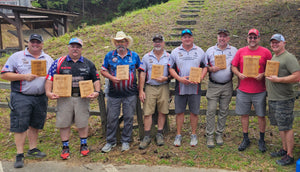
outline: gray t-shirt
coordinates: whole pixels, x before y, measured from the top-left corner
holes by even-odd
[[[152,51],[144,55],[143,59],[142,57],[142,63],[141,61],[140,67],[139,69],[146,73],[146,83],[152,85],[160,85],[168,83],[166,82],[168,81],[162,82],[163,83],[157,81],[153,79],[151,79],[152,67],[153,64],[163,65],[164,67],[164,69],[163,76],[167,77],[168,75],[168,65],[167,67],[169,60],[170,54],[165,51],[164,52],[162,56],[161,56],[159,60],[157,58],[153,52],[153,49]]]
[[[232,74],[233,76],[231,69],[231,62],[233,59],[237,51],[237,50],[235,47],[228,45],[227,46],[224,50],[219,49],[217,45],[216,43],[216,45],[209,48],[206,52],[208,61],[208,65],[213,66],[215,66],[215,55],[226,55],[226,69],[220,70],[216,72],[210,72],[209,74],[211,79],[219,83],[225,83],[231,80],[232,80]]]
[[[207,60],[205,52],[199,47],[194,44],[192,49],[188,51],[185,50],[182,46],[182,45],[174,49],[171,53],[169,63],[168,62],[169,67],[174,68],[180,77],[189,76],[191,67],[201,67],[203,68],[207,66]],[[201,94],[201,88],[200,84],[192,84],[186,85],[177,81],[176,80],[175,93],[175,94],[180,95]]]
[[[30,74],[31,72],[31,60],[46,60],[47,72],[53,62],[53,59],[42,51],[41,55],[37,58],[37,59],[32,56],[26,48],[25,50],[21,51],[15,53],[10,56],[2,69],[1,73],[11,72],[21,74]],[[45,81],[45,77],[38,77],[31,81],[22,80],[18,81],[11,81],[11,91],[18,92],[29,95],[39,95],[45,93],[45,87],[44,89]]]
[[[292,83],[278,83],[272,82],[267,79],[266,80],[266,84],[268,95],[268,100],[274,100],[272,101],[282,100],[286,100],[291,99],[296,97],[296,93],[294,89],[293,90],[294,84]],[[287,51],[284,52],[284,53],[278,56],[274,55],[273,54],[272,61],[279,61],[280,63],[279,68],[278,77],[284,77],[290,75],[295,72],[300,71],[300,67],[298,61],[295,56],[291,54]]]

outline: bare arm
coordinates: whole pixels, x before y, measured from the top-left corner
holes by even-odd
[[[203,80],[207,73],[208,69],[207,67],[206,67],[202,69],[202,73],[201,80]]]
[[[118,83],[121,81],[119,79],[114,76],[113,77],[110,73],[109,75],[109,72],[105,70],[101,70],[100,73],[105,77],[112,81],[114,83]]]
[[[146,96],[143,89],[144,88],[145,80],[146,73],[144,72],[140,72],[139,77],[140,75],[139,80],[139,100],[140,98],[141,102],[145,102],[144,101],[146,98]]]
[[[284,83],[295,83],[299,81],[300,75],[300,71],[297,71],[295,72],[290,75],[284,77],[272,76],[266,77],[267,80],[268,78],[271,82]]]
[[[1,78],[9,81],[18,81],[22,80],[31,81],[38,77],[37,75],[29,74],[19,74],[11,72],[8,72],[1,74]]]
[[[86,97],[88,98],[97,98],[99,95],[98,91],[99,92],[101,89],[101,85],[100,80],[95,81],[93,84],[94,84],[94,88],[96,90],[91,94]]]
[[[58,95],[53,93],[52,91],[53,85],[53,81],[47,80],[46,79],[45,85],[45,89],[46,95],[49,99],[54,100],[52,99],[57,99],[60,97]]]
[[[233,66],[231,68],[233,73],[241,80],[246,79],[244,78],[248,78],[246,76],[239,71],[237,67]]]
[[[188,84],[193,83],[188,80],[188,76],[180,77],[173,68],[169,68],[169,71],[170,75],[180,82],[184,84]]]

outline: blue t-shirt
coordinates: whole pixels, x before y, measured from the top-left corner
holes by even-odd
[[[127,55],[123,58],[122,58],[118,55],[117,50],[114,50],[107,53],[104,59],[104,61],[101,69],[104,70],[108,71],[110,75],[115,76],[116,76],[117,66],[120,65],[129,65],[129,80],[125,80],[119,81],[121,82],[117,84],[113,83],[110,79],[109,84],[109,89],[108,96],[117,98],[126,97],[138,94],[137,83],[136,69],[138,69],[140,65],[140,59],[137,53],[132,51],[131,52],[128,48],[128,52]]]

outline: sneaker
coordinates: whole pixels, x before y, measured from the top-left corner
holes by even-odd
[[[80,148],[80,152],[82,156],[87,156],[89,153],[90,152],[88,147],[87,144],[82,144]]]
[[[197,135],[195,134],[191,134],[191,139],[190,144],[192,147],[196,146],[198,142]]]
[[[114,144],[106,143],[105,146],[100,150],[104,153],[108,153],[112,148],[116,146],[116,144]]]
[[[14,168],[22,168],[24,165],[24,154],[17,154],[15,163],[14,164]]]
[[[128,151],[130,148],[129,143],[127,142],[123,142],[122,145],[121,152]]]
[[[216,144],[220,146],[222,146],[224,143],[222,138],[222,134],[216,134]]]
[[[140,141],[139,149],[144,149],[150,144],[151,140],[152,139],[148,136],[145,136],[141,142]]]
[[[215,147],[214,140],[213,136],[207,136],[207,147],[210,148],[214,148]]]
[[[174,146],[178,147],[182,145],[181,144],[182,136],[180,135],[176,135],[174,143]]]
[[[242,143],[239,145],[238,150],[240,151],[244,151],[250,144],[250,140],[248,139],[243,139]]]
[[[283,149],[281,149],[277,152],[273,152],[270,154],[272,158],[273,157],[281,157],[286,155],[287,153],[288,152]]]
[[[258,144],[259,148],[259,149],[262,153],[266,152],[267,149],[266,148],[265,141],[263,140],[259,140]]]
[[[65,160],[69,158],[70,157],[70,153],[69,148],[68,146],[63,146],[62,150],[61,155],[60,155],[63,160]]]
[[[289,165],[294,163],[294,158],[289,156],[290,155],[284,155],[286,156],[282,157],[282,159],[276,161],[277,164],[282,166]]]
[[[159,147],[160,146],[164,145],[164,141],[163,136],[161,133],[157,133],[156,136],[156,143]]]
[[[34,149],[28,150],[27,155],[26,156],[30,157],[34,157],[41,158],[46,157],[46,154],[40,151],[39,149],[35,148]]]

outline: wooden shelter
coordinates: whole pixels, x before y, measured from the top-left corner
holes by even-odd
[[[21,6],[14,5],[0,4],[0,48],[2,51],[3,47],[1,25],[2,24],[13,24],[16,28],[16,36],[18,37],[19,47],[20,51],[25,48],[24,41],[24,37],[22,27],[24,24],[31,29],[48,28],[52,26],[53,30],[53,36],[59,36],[65,34],[68,30],[68,19],[71,17],[78,17],[78,13],[69,12],[56,10],[50,10],[46,9],[29,7]],[[2,11],[6,11],[11,9],[12,13],[5,13]]]

